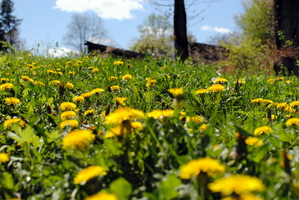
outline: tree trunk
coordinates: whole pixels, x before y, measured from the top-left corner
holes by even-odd
[[[189,55],[188,50],[187,30],[187,26],[186,13],[185,9],[184,0],[175,0],[174,17],[174,37],[175,55],[177,57],[181,57],[179,58],[183,61],[187,59]]]
[[[298,58],[299,36],[299,4],[298,0],[274,0],[274,6],[275,28],[275,39],[276,47],[279,53],[278,57],[278,61],[274,64],[274,69],[276,73],[281,73],[281,72],[285,75],[293,75],[291,74],[299,75],[299,67],[295,64]],[[282,33],[282,35],[278,33]]]

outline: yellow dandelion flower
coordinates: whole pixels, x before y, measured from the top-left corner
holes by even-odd
[[[111,81],[115,81],[119,78],[115,76],[110,76],[109,79],[109,81],[113,82]]]
[[[72,75],[76,74],[76,72],[70,71],[69,74]]]
[[[71,120],[67,120],[60,123],[60,129],[62,129],[68,125],[69,127],[74,128],[79,126],[79,124],[77,120],[75,120],[69,119]]]
[[[204,173],[205,173],[209,176],[213,176],[220,173],[221,174],[225,172],[225,166],[221,164],[220,163],[220,162],[214,159],[209,157],[204,157],[206,158],[201,158],[194,160],[192,160],[187,163],[181,167],[180,172],[180,178],[183,179],[190,179],[192,176],[197,177],[201,172]]]
[[[81,130],[75,130],[68,133],[62,140],[62,147],[63,149],[78,150],[82,150],[88,147],[93,140],[94,142],[95,136],[90,129],[86,129],[88,130],[79,129]]]
[[[95,110],[93,109],[89,109],[91,110],[86,110],[84,113],[85,116],[89,115],[95,112]]]
[[[127,99],[126,97],[116,97],[115,100],[118,105],[125,106],[126,105],[125,102]]]
[[[256,137],[249,137],[245,139],[245,143],[250,146],[259,146],[263,145],[263,141]]]
[[[4,83],[9,81],[9,79],[7,78],[0,78],[0,82]]]
[[[10,160],[9,156],[11,155],[7,153],[1,153],[0,151],[0,163],[5,163],[9,161]]]
[[[213,85],[208,88],[207,89],[207,90],[212,92],[215,93],[225,91],[225,86],[221,84],[215,84]]]
[[[77,103],[80,102],[80,103],[84,102],[84,97],[80,96],[75,96],[77,97],[73,97],[72,100],[72,101]]]
[[[32,79],[27,76],[21,76],[21,79],[25,81],[33,82],[33,79]]]
[[[200,131],[202,132],[206,130],[208,125],[206,124],[202,124],[199,128]]]
[[[33,84],[39,86],[40,85],[41,86],[45,86],[45,84],[43,82],[39,81],[34,81]]]
[[[286,83],[289,84],[293,81],[290,80],[287,80]]]
[[[276,80],[274,79],[269,79],[266,81],[270,84],[274,84]]]
[[[273,129],[271,127],[267,126],[261,126],[263,127],[259,127],[254,130],[254,135],[257,135],[255,136],[265,134],[269,134],[273,132]]]
[[[203,123],[204,121],[204,120],[201,116],[197,115],[193,117],[186,117],[186,121],[187,123],[191,121],[195,122],[196,123]]]
[[[262,98],[255,98],[257,99],[253,99],[252,98],[251,103],[261,103],[265,100]]]
[[[4,122],[4,129],[6,129],[10,128],[11,125],[17,123],[19,127],[25,127],[26,123],[24,121],[19,118],[11,118],[13,119],[9,119]]]
[[[100,88],[95,88],[97,89],[94,89],[91,91],[92,95],[95,94],[99,94],[105,90]]]
[[[247,194],[243,194],[236,196],[230,196],[220,199],[223,200],[264,200],[264,199],[259,197],[254,194],[249,193]]]
[[[224,78],[217,78],[212,82],[217,83],[221,83],[228,82],[228,80]]]
[[[112,86],[111,85],[111,90],[114,91],[120,90],[120,87],[116,85]]]
[[[64,111],[63,114],[62,112],[60,116],[61,120],[65,121],[64,120],[70,119],[76,117],[77,113],[76,115],[76,112],[72,111]]]
[[[73,110],[77,107],[76,106],[74,103],[70,102],[63,102],[62,104],[61,102],[60,109],[61,110],[63,111],[68,110]]]
[[[100,191],[102,192],[98,192],[98,193],[88,197],[83,200],[118,200],[118,198],[113,194],[109,193],[105,191]]]
[[[244,194],[245,194],[256,191],[263,192],[266,188],[264,184],[258,178],[239,174],[241,175],[233,175],[219,179],[212,183],[208,184],[208,188],[213,192],[220,192],[222,196],[225,196],[230,195],[234,193],[239,195]]]
[[[5,83],[1,85],[0,86],[0,91],[3,90],[8,90],[13,88],[14,87],[12,83]]]
[[[68,83],[65,84],[64,87],[69,89],[73,89],[74,87],[74,85],[73,84],[68,82]]]
[[[90,72],[95,73],[96,73],[100,71],[98,68],[95,68]]]
[[[18,98],[11,97],[7,97],[9,98],[5,98],[5,101],[7,104],[16,106],[17,105],[21,102],[20,101]]]
[[[137,121],[133,121],[135,122],[131,122],[131,125],[134,129],[143,130],[143,126],[141,122]]]
[[[58,73],[52,70],[47,70],[47,73],[50,74],[55,74]]]
[[[91,92],[86,92],[88,93],[84,93],[79,96],[81,96],[85,99],[91,98],[90,97],[94,94]]]
[[[152,87],[158,82],[154,79],[150,78],[146,78],[147,82],[146,87]]]
[[[285,112],[291,113],[295,113],[295,109],[290,106],[291,105],[286,105],[286,107],[284,109]]]
[[[122,107],[124,108],[119,108],[114,111],[114,112],[109,114],[109,115],[105,117],[105,124],[121,124],[123,121],[137,119],[141,119],[145,117],[144,113],[142,111],[128,107]]]
[[[297,126],[295,127],[299,126],[299,118],[291,118],[287,120],[285,124],[287,125],[285,126],[295,126],[293,127]]]
[[[200,89],[196,91],[196,94],[202,94],[210,92],[206,89]]]
[[[146,114],[147,117],[151,117],[155,119],[164,118],[162,117],[168,118],[172,117],[174,113],[174,110],[168,109],[164,110],[154,110]]]
[[[123,65],[125,63],[121,61],[116,61],[115,60],[114,65]]]
[[[282,103],[276,103],[275,105],[277,109],[285,109],[288,105],[288,104],[284,102]]]
[[[132,80],[131,79],[133,78],[132,75],[127,74],[127,75],[122,76],[122,81]]]
[[[53,80],[49,83],[53,84],[51,85],[60,86],[60,83],[62,83],[58,80]]]
[[[172,94],[175,98],[181,96],[183,93],[183,88],[182,87],[180,88],[174,88],[168,89],[168,92]]]
[[[278,81],[284,80],[284,77],[279,77],[274,80]]]
[[[103,176],[107,174],[106,170],[103,168],[99,166],[91,166],[87,167],[82,170],[75,176],[74,181],[75,184],[85,183],[89,180],[93,178],[97,177],[101,175]]]
[[[132,127],[130,123],[124,122],[125,123],[118,124],[118,125],[114,127],[109,129],[105,135],[105,138],[108,138],[124,135],[132,132]]]
[[[299,105],[299,101],[293,101],[295,102],[291,102],[290,105],[292,107],[298,107]]]
[[[247,82],[245,80],[241,79],[237,80],[233,83],[236,84],[243,85]]]

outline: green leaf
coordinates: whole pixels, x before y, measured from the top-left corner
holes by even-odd
[[[2,180],[1,181],[5,188],[9,189],[13,189],[14,188],[14,184],[13,177],[10,173],[6,172],[4,172],[2,176]]]
[[[132,192],[132,186],[127,180],[122,177],[119,178],[115,180],[109,185],[109,189],[119,198],[117,199],[127,199],[130,195]]]
[[[50,134],[47,130],[45,133],[45,134],[47,137],[47,142],[50,143],[56,140],[61,137],[61,134],[59,130],[54,130],[56,131],[52,131]]]
[[[175,190],[176,187],[182,184],[181,180],[174,174],[170,174],[163,182],[162,180],[161,188],[159,188],[160,195],[160,199],[172,199],[178,197],[179,194],[178,191]]]
[[[269,150],[269,145],[267,144],[262,146],[261,147],[256,149],[256,150],[252,152],[253,160],[253,161],[257,163],[260,162],[269,151],[268,148]]]

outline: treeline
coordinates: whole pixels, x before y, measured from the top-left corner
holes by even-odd
[[[20,48],[21,44],[21,42],[19,38],[19,24],[20,26],[22,20],[13,15],[14,9],[14,3],[10,0],[2,0],[1,4],[0,17],[0,42],[1,40],[0,46],[0,50],[8,50],[7,45],[8,44],[17,48]]]

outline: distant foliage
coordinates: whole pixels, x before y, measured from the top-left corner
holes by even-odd
[[[161,15],[157,15],[153,13],[153,14],[149,15],[144,21],[142,26],[138,26],[138,30],[140,34],[140,38],[136,41],[133,44],[130,48],[132,50],[144,53],[154,54],[157,55],[170,54],[172,49],[173,49],[173,45],[171,41],[172,40],[171,36],[173,35],[172,26],[171,22],[170,22],[168,17]]]
[[[22,20],[11,14],[14,12],[14,7],[13,9],[14,3],[10,0],[2,0],[1,4],[0,17],[0,41],[4,41],[9,43],[10,45],[14,46],[19,44],[20,43],[19,36],[19,32],[18,28],[21,23]],[[2,48],[2,44],[0,48],[1,50]]]
[[[229,50],[228,59],[225,63],[221,63],[225,66],[226,70],[230,70],[234,69],[241,70],[265,70],[270,73],[273,63],[273,50],[275,40],[274,35],[274,23],[273,0],[247,0],[243,1],[244,13],[235,17],[236,24],[237,24],[241,31],[239,34],[232,34],[230,38],[224,37],[222,38],[226,39],[221,43]]]

